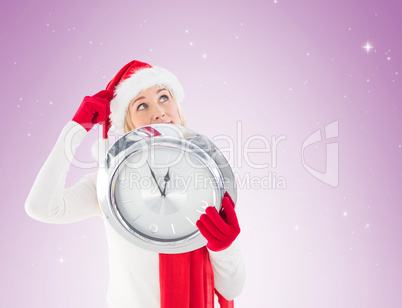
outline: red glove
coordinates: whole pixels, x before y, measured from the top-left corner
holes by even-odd
[[[234,203],[229,194],[225,192],[222,202],[222,208],[219,215],[215,207],[207,207],[205,212],[196,223],[201,233],[208,241],[207,246],[211,251],[220,251],[228,248],[240,233],[240,228],[234,208]]]
[[[97,123],[102,124],[107,120],[110,114],[110,102],[114,94],[114,90],[103,90],[92,96],[85,96],[79,108],[74,116],[72,120],[78,123],[82,126],[88,131]]]

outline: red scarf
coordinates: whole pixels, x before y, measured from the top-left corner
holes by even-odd
[[[214,308],[214,292],[217,294],[221,308],[234,308],[234,301],[228,301],[214,289],[214,280],[213,271],[208,252],[205,246],[194,251],[180,254],[159,254],[159,264],[161,303],[161,308]]]

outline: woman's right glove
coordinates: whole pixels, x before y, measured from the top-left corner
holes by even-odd
[[[79,108],[74,116],[72,120],[76,122],[82,126],[88,131],[96,124],[102,125],[108,118],[110,114],[110,102],[114,95],[114,90],[103,90],[92,96],[85,96]]]

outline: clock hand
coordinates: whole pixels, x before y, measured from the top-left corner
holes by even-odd
[[[163,193],[162,191],[162,196],[165,197],[166,197],[165,190],[166,192],[166,187],[167,183],[170,179],[169,172],[170,167],[169,166],[167,173],[164,178],[165,183]]]
[[[159,190],[162,196],[164,196],[164,194],[162,192],[161,188],[159,186],[154,173],[150,166],[149,165],[148,160],[147,162],[148,166],[151,172],[151,174],[156,183]]]

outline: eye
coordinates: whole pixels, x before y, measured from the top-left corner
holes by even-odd
[[[163,95],[161,96],[159,101],[162,102],[164,102],[168,100],[170,98],[166,95]]]
[[[138,104],[137,110],[143,110],[147,108],[148,107],[147,104],[143,103],[142,102],[139,106]]]

